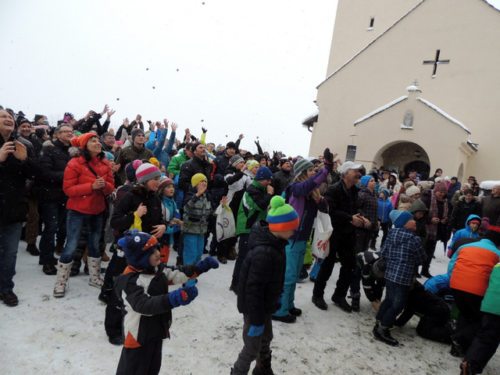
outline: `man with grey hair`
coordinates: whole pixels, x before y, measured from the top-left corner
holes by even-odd
[[[355,266],[355,228],[361,228],[370,225],[369,221],[357,212],[358,189],[355,185],[359,182],[361,165],[348,160],[340,168],[341,180],[329,187],[325,195],[329,208],[329,212],[334,230],[330,242],[330,252],[322,264],[314,285],[312,301],[317,307],[323,310],[328,308],[323,296],[326,284],[331,275],[336,261],[340,261],[341,265],[340,273],[332,300],[335,305],[347,312],[352,312],[352,307],[345,299],[352,279]]]
[[[493,187],[490,195],[482,199],[482,217],[488,217],[491,225],[500,225],[500,184],[493,186]]]

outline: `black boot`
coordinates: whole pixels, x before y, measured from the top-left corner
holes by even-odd
[[[351,307],[352,311],[356,312],[360,312],[360,297],[353,297],[351,303]]]
[[[55,275],[57,274],[57,270],[55,266],[52,264],[44,264],[42,270],[46,275]]]
[[[292,307],[289,311],[290,314],[296,317],[298,317],[302,315],[302,310],[298,308]]]
[[[26,250],[33,256],[39,256],[40,254],[40,253],[36,245],[37,244],[28,244]]]
[[[345,312],[350,313],[352,312],[352,308],[351,306],[344,297],[340,297],[333,295],[331,299],[334,304]]]
[[[73,261],[70,272],[70,277],[72,277],[76,276],[80,273],[81,261],[80,259],[77,259]]]
[[[390,329],[382,326],[377,322],[375,326],[372,331],[374,336],[377,340],[381,341],[391,346],[398,346],[399,342],[391,336]]]
[[[323,297],[315,296],[313,294],[312,299],[312,301],[315,306],[322,310],[327,310],[328,308],[328,307]]]
[[[299,279],[298,282],[302,282],[306,281],[309,275],[308,276],[307,268],[304,264],[299,275]]]
[[[272,315],[272,320],[274,320],[286,323],[295,323],[296,321],[296,316],[289,314],[288,315],[282,316],[276,316]]]

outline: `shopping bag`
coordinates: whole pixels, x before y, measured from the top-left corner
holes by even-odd
[[[312,253],[316,258],[321,259],[325,259],[329,253],[329,249],[330,237],[333,231],[330,216],[327,214],[319,211],[315,220],[315,227],[313,239],[312,244]]]
[[[215,212],[216,216],[216,233],[217,241],[219,242],[236,236],[236,232],[234,217],[232,211],[229,206],[220,204]]]

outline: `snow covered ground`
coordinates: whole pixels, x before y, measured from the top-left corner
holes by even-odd
[[[15,291],[21,300],[19,306],[12,309],[0,303],[0,375],[30,374],[114,374],[121,349],[108,343],[103,327],[104,305],[97,300],[98,290],[87,285],[88,277],[81,275],[71,279],[66,298],[56,300],[51,296],[55,277],[43,275],[37,257],[29,256],[22,241],[19,251]],[[350,375],[377,374],[454,375],[459,373],[459,359],[449,356],[449,347],[419,338],[415,332],[415,317],[404,329],[395,329],[393,335],[405,345],[399,348],[392,348],[375,341],[370,333],[375,320],[367,299],[362,300],[361,313],[346,314],[330,304],[328,311],[321,311],[310,303],[313,283],[307,282],[298,286],[296,301],[304,313],[297,323],[290,325],[274,322],[273,365],[276,374],[339,374]],[[242,346],[241,334],[242,318],[236,308],[236,298],[228,289],[234,261],[200,277],[199,296],[191,305],[175,309],[170,340],[164,340],[162,374],[215,374],[228,374]],[[447,263],[440,250],[436,252],[438,257],[431,270],[435,274],[444,271]],[[484,374],[500,374],[500,359],[497,354],[490,363]],[[326,296],[331,295],[337,275],[337,269],[327,287]]]

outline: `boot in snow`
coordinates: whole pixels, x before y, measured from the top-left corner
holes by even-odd
[[[64,263],[58,262],[57,267],[57,272],[56,281],[53,292],[53,296],[56,298],[61,298],[65,296],[66,287],[69,276],[70,270],[71,270],[72,262],[66,264]]]
[[[89,281],[89,285],[94,287],[101,288],[102,287],[104,282],[102,278],[100,277],[101,271],[100,262],[101,264],[101,258],[97,258],[89,257],[86,259],[88,260],[89,276],[90,276]]]
[[[350,313],[352,312],[352,308],[351,306],[344,297],[341,297],[333,295],[331,299],[334,304],[335,305],[344,311],[348,313]]]
[[[271,351],[267,354],[257,359],[255,368],[252,372],[252,375],[274,375],[274,373],[271,367]]]
[[[356,312],[360,312],[360,294],[358,293],[351,295],[351,305],[352,311]]]
[[[399,342],[391,336],[390,329],[382,326],[377,322],[373,330],[373,334],[376,339],[385,343],[392,346],[398,346]]]

